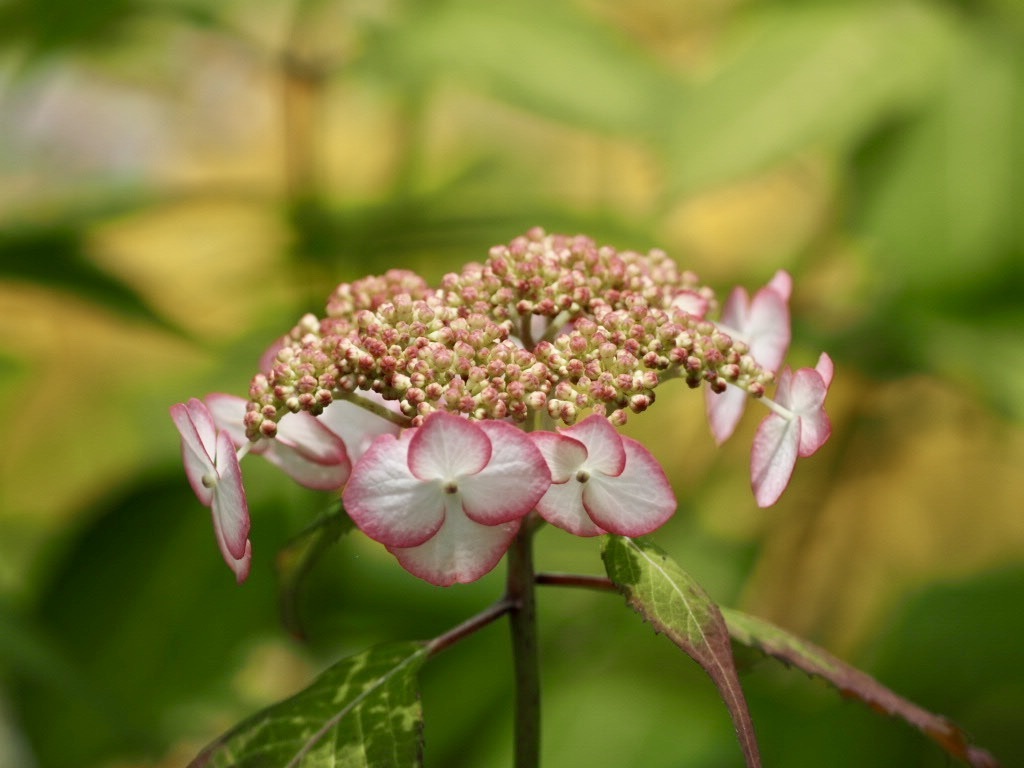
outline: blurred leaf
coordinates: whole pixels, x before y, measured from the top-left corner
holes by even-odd
[[[467,80],[501,98],[541,114],[574,123],[593,130],[640,134],[651,133],[675,86],[672,77],[649,55],[607,26],[599,25],[569,4],[539,2],[535,0],[504,0],[483,4],[469,0],[429,4],[382,43],[380,65],[402,78],[451,74]]]
[[[420,765],[422,714],[416,691],[416,673],[426,657],[426,647],[415,642],[381,646],[342,660],[321,674],[313,684],[298,694],[251,717],[210,745],[190,763],[190,768],[259,768],[263,766],[323,768],[403,768]]]
[[[721,611],[733,639],[745,645],[758,648],[765,653],[812,675],[820,676],[834,686],[845,696],[856,698],[872,708],[910,723],[936,742],[950,754],[977,768],[992,768],[999,764],[987,752],[970,744],[968,735],[959,727],[944,717],[933,714],[894,693],[869,675],[840,660],[823,649],[764,620],[723,607]]]
[[[667,138],[671,179],[677,192],[687,193],[756,172],[818,143],[846,145],[884,119],[910,110],[935,87],[952,41],[949,26],[940,12],[926,5],[906,2],[887,3],[791,4],[758,18],[715,74],[679,98]]]
[[[892,126],[865,145],[853,164],[860,195],[855,206],[855,225],[866,239],[880,268],[884,267],[890,290],[945,288],[958,291],[991,278],[993,269],[1008,251],[1018,218],[1019,167],[1024,157],[1024,87],[1020,82],[1024,66],[1017,43],[982,28],[956,48],[956,56],[941,73],[941,90],[921,118]]]
[[[26,44],[34,53],[47,53],[59,49],[108,45],[112,37],[121,32],[124,24],[138,14],[141,6],[139,0],[92,0],[86,3],[75,0],[7,0],[0,8],[0,46],[15,43]]]
[[[13,696],[21,723],[41,765],[72,768],[122,757],[161,751],[183,734],[174,731],[167,713],[212,696],[226,697],[230,680],[253,633],[274,631],[272,574],[260,564],[259,552],[276,538],[273,517],[253,510],[261,523],[253,538],[258,558],[249,581],[239,588],[219,557],[207,511],[199,505],[183,477],[177,472],[171,477],[150,479],[101,502],[85,516],[93,521],[64,544],[62,557],[54,562],[51,582],[43,588],[32,622],[42,636],[53,639],[53,653],[64,660],[68,681],[49,681],[43,687],[35,675],[19,675]],[[70,695],[85,687],[89,696]]]
[[[130,286],[92,263],[87,254],[84,234],[81,229],[66,223],[55,223],[50,226],[33,226],[0,231],[0,280],[19,280],[32,282],[48,288],[71,292],[77,297],[94,302],[134,320],[141,320],[178,334],[184,333],[151,307],[142,296]]]
[[[276,565],[280,586],[279,602],[284,625],[296,638],[303,639],[305,635],[299,613],[299,593],[309,572],[338,539],[354,529],[355,525],[338,500],[328,512],[299,534],[277,553]]]
[[[761,764],[753,726],[734,663],[728,630],[720,611],[698,584],[661,550],[649,542],[609,535],[604,540],[602,555],[609,577],[625,595],[629,604],[658,631],[662,632],[699,664],[714,681],[729,710],[742,747],[747,765],[753,767]]]
[[[1024,593],[1024,564],[1017,562],[967,579],[961,578],[925,586],[896,607],[883,630],[873,639],[869,655],[874,673],[915,697],[951,713],[972,730],[972,736],[986,745],[1007,766],[1024,765],[1024,736],[1021,732],[1018,701],[1024,700],[1024,667],[1020,663],[1020,638],[1024,633],[1024,611],[1018,610]]]

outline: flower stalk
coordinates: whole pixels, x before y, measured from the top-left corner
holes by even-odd
[[[524,524],[508,551],[508,570],[506,598],[511,606],[509,611],[514,669],[515,698],[514,731],[514,768],[538,768],[540,761],[540,690],[536,611],[535,584],[532,545],[534,526]]]

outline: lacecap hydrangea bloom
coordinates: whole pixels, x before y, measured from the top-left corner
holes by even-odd
[[[171,408],[182,439],[188,476],[201,502],[211,507],[222,552],[240,580],[249,572],[248,513],[237,467],[246,452],[265,456],[303,485],[328,490],[340,489],[348,514],[367,535],[383,544],[408,571],[438,586],[475,580],[495,567],[523,523],[544,521],[577,535],[644,535],[662,525],[676,511],[676,497],[658,461],[641,443],[619,434],[615,428],[654,405],[657,387],[678,378],[691,388],[706,387],[710,428],[719,442],[731,435],[749,397],[770,408],[755,440],[751,469],[756,501],[763,506],[775,503],[788,483],[797,457],[810,455],[828,439],[830,428],[823,404],[833,372],[826,354],[815,368],[781,372],[775,400],[768,397],[790,342],[790,275],[781,271],[751,299],[741,288],[734,291],[720,314],[714,292],[660,251],[619,251],[582,236],[552,235],[536,228],[431,286],[415,273],[401,269],[338,286],[328,300],[324,316],[307,315],[269,349],[245,400],[220,393]]]

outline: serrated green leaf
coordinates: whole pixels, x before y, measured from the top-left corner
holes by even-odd
[[[425,646],[416,642],[380,646],[342,660],[325,671],[305,690],[247,719],[209,746],[191,762],[189,768],[318,768],[405,768],[421,764],[422,713],[417,695],[415,674],[427,656]]]
[[[735,610],[722,608],[721,612],[725,619],[730,635],[739,643],[755,648],[813,675],[821,677],[839,690],[843,695],[858,699],[877,711],[902,719],[919,729],[950,754],[977,768],[993,768],[998,765],[997,761],[985,751],[970,744],[967,734],[959,727],[944,717],[934,714],[899,696],[866,673],[842,661],[821,648],[766,621]]]
[[[902,113],[923,99],[936,85],[951,42],[950,26],[940,12],[915,2],[831,4],[821,7],[797,4],[757,17],[715,74],[679,98],[667,138],[670,170],[675,191],[684,194],[757,172],[801,150],[822,143],[846,145],[891,115]]]
[[[299,614],[298,599],[301,587],[310,571],[324,553],[344,535],[354,529],[355,525],[338,500],[330,510],[294,538],[289,544],[279,551],[275,563],[279,581],[279,603],[285,627],[297,638],[305,637]]]
[[[702,666],[715,683],[729,710],[748,766],[752,768],[761,764],[753,726],[734,663],[728,629],[719,609],[702,588],[665,553],[650,542],[619,536],[605,536],[602,555],[608,575],[636,611]]]

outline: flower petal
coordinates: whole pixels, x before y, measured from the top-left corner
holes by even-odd
[[[543,456],[528,435],[512,424],[496,421],[481,421],[476,424],[489,438],[492,449],[490,461],[480,472],[457,480],[465,514],[474,521],[486,525],[493,525],[519,519],[532,511],[551,484],[550,472]]]
[[[435,535],[419,546],[408,548],[388,547],[407,571],[437,586],[449,586],[455,583],[468,583],[476,580],[492,570],[500,561],[519,529],[518,521],[493,526],[476,523],[463,514],[454,495],[449,497],[449,503],[443,524]]]
[[[421,481],[410,472],[408,461],[411,443],[419,429],[405,431],[399,438],[388,435],[381,436],[372,444],[353,469],[352,474],[343,494],[343,503],[348,514],[368,536],[388,546],[413,547],[421,544],[435,534],[444,522],[445,495],[439,482]]]
[[[223,542],[223,547],[235,560],[244,557],[250,526],[250,521],[240,468],[233,444],[226,432],[220,432],[217,436],[217,450],[216,465],[218,480],[213,490],[212,509],[214,526],[219,540]]]
[[[293,447],[272,440],[267,443],[266,450],[262,453],[268,461],[278,467],[299,484],[305,487],[317,490],[334,490],[339,489],[350,479],[351,467],[346,454],[341,461],[334,463],[318,463],[310,460]]]
[[[729,386],[726,390],[720,393],[716,393],[709,388],[705,388],[706,410],[710,428],[717,444],[721,445],[733,434],[743,414],[749,397],[747,393],[735,386]]]
[[[341,438],[345,444],[350,461],[354,463],[359,459],[377,437],[383,434],[399,435],[400,430],[399,426],[354,403],[344,400],[336,400],[326,407],[318,419],[329,429]],[[398,407],[396,401],[386,401],[378,394],[371,391],[356,391],[361,396],[390,408]]]
[[[236,448],[249,441],[245,433],[244,418],[246,411],[247,400],[238,396],[222,393],[210,393],[203,399],[211,415],[217,430],[227,432],[231,438]],[[260,449],[264,447],[266,441],[260,441]]]
[[[749,346],[751,356],[765,369],[774,372],[782,365],[791,340],[791,324],[788,303],[788,296],[783,296],[769,286],[761,289],[756,293],[750,306],[747,325],[741,329]],[[776,276],[777,281],[780,274],[788,274],[780,271]]]
[[[799,455],[805,457],[814,453],[828,438],[831,432],[830,422],[823,408],[824,401],[827,393],[827,388],[820,374],[815,369],[805,368],[797,371],[793,376],[788,406],[800,419]]]
[[[564,483],[571,479],[587,460],[587,449],[582,443],[575,439],[562,434],[543,431],[529,433],[529,436],[540,451],[549,469],[552,482],[557,484]]]
[[[217,474],[213,459],[205,447],[187,406],[180,403],[171,406],[170,413],[182,440],[182,457],[187,478],[195,494],[203,505],[210,506],[213,500],[213,489],[202,482],[204,478],[216,478]]]
[[[575,535],[587,537],[599,535],[607,532],[592,520],[583,503],[584,484],[573,477],[564,483],[552,484],[536,506],[538,512],[548,522]]]
[[[582,489],[583,503],[588,513],[597,525],[612,533],[628,536],[646,535],[663,524],[675,513],[677,502],[669,482],[661,466],[651,453],[639,442],[630,438],[621,437],[627,459],[623,472],[617,477],[609,477],[598,472],[593,473]]]
[[[305,412],[287,414],[279,421],[277,437],[270,442],[265,454],[267,459],[285,471],[290,477],[306,487],[322,490],[331,490],[339,488],[349,479],[351,466],[344,442],[317,418]]]
[[[474,474],[486,466],[491,457],[492,447],[487,435],[475,424],[464,418],[438,410],[426,418],[422,426],[414,430],[408,452],[408,468],[414,476],[422,480],[451,480]]]
[[[575,426],[558,431],[583,443],[587,450],[586,468],[612,476],[618,476],[625,468],[626,456],[621,437],[606,417],[594,413]]]
[[[760,507],[767,507],[772,505],[778,500],[788,484],[796,461],[800,436],[800,424],[798,418],[787,419],[775,413],[770,413],[762,422],[756,432],[751,457],[751,480],[756,501]]]

